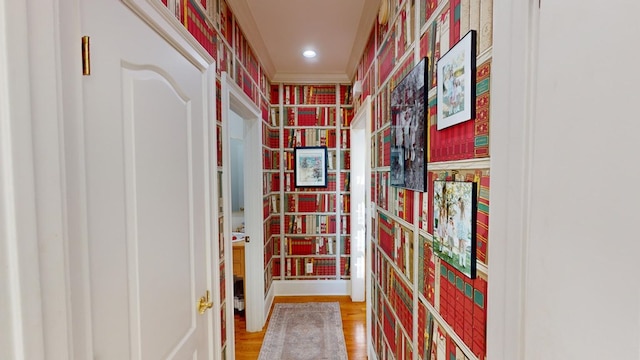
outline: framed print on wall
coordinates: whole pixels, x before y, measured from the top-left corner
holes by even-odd
[[[477,186],[475,182],[450,181],[435,180],[433,186],[433,251],[440,258],[470,278],[476,278],[476,225],[477,203]]]
[[[445,54],[441,57],[437,64],[437,129],[440,130],[475,118],[476,78],[476,30],[471,30]]]
[[[427,58],[425,57],[396,85],[391,94],[391,142],[390,165],[390,185],[423,192],[427,189],[427,118],[427,64]]]
[[[327,187],[327,147],[296,147],[294,150],[294,171],[295,187]]]

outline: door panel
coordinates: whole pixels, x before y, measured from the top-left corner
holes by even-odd
[[[133,334],[140,333],[139,346],[143,353],[154,359],[159,359],[172,352],[178,338],[178,344],[191,335],[197,325],[194,310],[196,281],[190,269],[197,263],[193,253],[195,228],[191,225],[193,218],[193,176],[187,160],[192,158],[191,150],[194,145],[191,136],[191,102],[162,75],[153,70],[124,68],[123,73],[124,135],[127,218],[136,220],[127,223],[127,238],[129,273],[129,306],[131,310],[130,327]],[[156,296],[163,293],[165,289],[171,289],[177,296]]]
[[[211,311],[201,315],[197,311],[197,301],[212,286],[206,281],[212,277],[206,265],[208,260],[206,231],[207,195],[205,177],[209,170],[206,160],[208,123],[207,75],[161,37],[120,1],[95,0],[82,3],[83,32],[91,37],[92,75],[83,79],[87,206],[92,338],[95,359],[208,359],[212,335],[208,332],[212,319]]]

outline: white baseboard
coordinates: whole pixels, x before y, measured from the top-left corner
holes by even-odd
[[[271,308],[273,304],[274,298],[274,288],[273,284],[272,284],[266,297],[265,296],[264,309],[264,317],[263,324],[265,323],[269,316]]]
[[[272,286],[274,289],[275,296],[298,296],[323,295],[328,296],[343,295],[347,296],[350,295],[350,280],[294,280],[274,280]]]
[[[374,343],[369,342],[368,345],[368,360],[377,360],[377,357],[374,345],[372,344]]]

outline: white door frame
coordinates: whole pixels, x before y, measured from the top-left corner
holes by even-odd
[[[262,208],[263,204],[262,183],[262,122],[260,109],[249,98],[235,83],[225,71],[221,75],[222,131],[223,170],[222,181],[222,188],[223,194],[231,194],[229,114],[232,111],[244,119],[244,163],[245,235],[249,237],[250,241],[245,243],[245,311],[247,331],[251,332],[260,331],[265,323],[264,305],[264,278],[263,217]],[[234,332],[233,285],[232,250],[232,209],[230,195],[223,196],[224,232],[226,284],[227,318],[228,339],[232,345],[235,339]],[[229,356],[234,359],[235,351],[234,346],[228,346],[234,350]]]
[[[351,129],[350,133],[351,139],[351,214],[350,218],[351,224],[351,297],[352,301],[365,301],[365,294],[370,293],[365,281],[369,279],[367,273],[371,268],[367,262],[369,257],[366,253],[371,248],[367,243],[370,238],[371,230],[371,210],[369,206],[370,202],[371,166],[371,97],[367,96],[351,123]]]
[[[352,160],[351,177],[352,213],[356,211],[357,217],[352,214],[351,221],[352,237],[354,229],[360,228],[356,221],[364,220],[364,268],[364,290],[362,296],[366,304],[366,345],[369,358],[375,359],[375,349],[370,341],[371,335],[371,303],[370,299],[371,293],[371,250],[372,216],[375,216],[375,205],[371,203],[371,126],[372,114],[371,95],[365,98],[351,123],[351,152]],[[359,242],[352,238],[351,251],[352,256],[362,251],[356,248]],[[353,284],[355,271],[361,271],[352,266],[352,300],[357,301],[363,301],[359,298],[354,298]],[[357,174],[364,172],[363,181],[356,179]],[[364,166],[359,168],[358,164],[363,162]],[[360,139],[354,143],[355,138]],[[364,144],[360,143],[364,140]]]
[[[58,305],[61,299],[53,299],[50,305],[41,299],[42,284],[47,288],[47,280],[56,278],[58,274],[41,274],[39,258],[39,238],[44,235],[38,232],[45,224],[50,231],[60,218],[54,214],[39,225],[36,168],[38,150],[51,145],[56,150],[57,132],[52,134],[50,141],[36,148],[35,140],[38,135],[34,124],[42,113],[35,105],[41,104],[33,97],[43,92],[56,80],[51,77],[42,80],[44,89],[31,89],[30,85],[33,75],[29,63],[35,64],[49,59],[34,60],[35,56],[30,53],[29,38],[45,34],[52,29],[34,20],[38,16],[28,10],[29,6],[23,1],[0,0],[0,24],[4,25],[0,30],[0,270],[0,359],[43,358],[46,351],[45,338],[42,329],[48,322],[43,313],[45,307]],[[64,342],[67,330],[65,311],[61,309],[60,334],[51,334]],[[48,44],[43,44],[42,54],[50,55]],[[56,244],[62,241],[63,234],[58,233]],[[46,109],[59,105],[53,100]],[[55,112],[48,117],[56,122]],[[48,69],[51,64],[45,63],[42,67]],[[50,15],[45,8],[43,16]],[[52,178],[53,183],[60,178]],[[51,256],[57,256],[55,250]]]
[[[491,257],[487,302],[487,357],[494,359],[525,359],[525,322],[524,313],[527,299],[525,289],[527,281],[526,266],[527,262],[526,251],[529,234],[529,210],[531,203],[531,125],[534,120],[532,112],[535,107],[535,83],[537,67],[537,53],[540,9],[538,2],[527,1],[519,2],[501,0],[494,2],[494,33],[491,82],[491,125],[490,129],[491,177],[490,195],[491,202],[488,252]]]

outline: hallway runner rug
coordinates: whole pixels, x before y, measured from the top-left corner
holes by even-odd
[[[258,360],[347,360],[347,356],[339,304],[338,302],[312,302],[310,303],[276,303],[274,307],[264,339]]]

